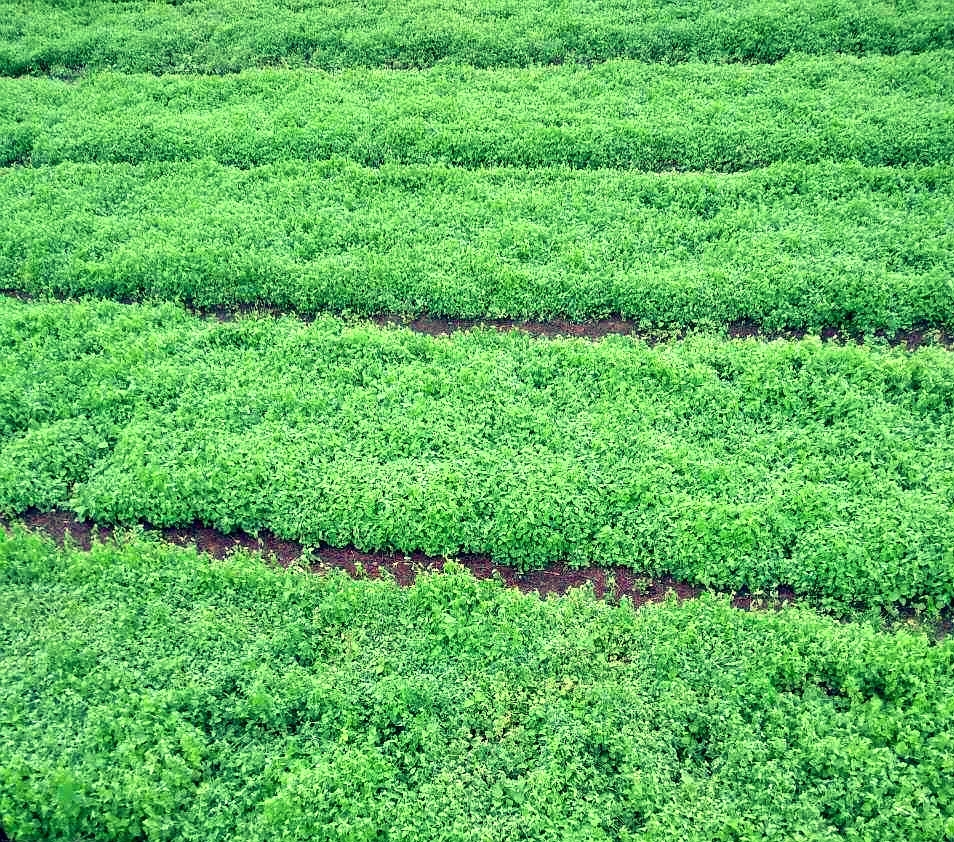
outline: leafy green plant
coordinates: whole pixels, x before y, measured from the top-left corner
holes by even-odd
[[[0,455],[0,507],[7,512],[64,504],[93,521],[185,526],[197,520],[224,530],[267,530],[306,542],[445,554],[476,552],[529,568],[564,559],[574,564],[621,563],[651,574],[667,572],[700,584],[767,592],[784,584],[834,610],[898,603],[929,612],[950,604],[954,595],[954,569],[951,565],[954,359],[948,351],[798,342],[727,341],[702,335],[652,348],[635,339],[545,340],[484,330],[438,338],[323,317],[312,323],[254,316],[223,324],[189,315],[179,308],[98,303],[28,303],[0,300],[0,335],[8,337],[0,393],[28,395],[44,414],[31,421],[19,403],[10,404]]]
[[[495,166],[639,169],[645,171],[744,171],[780,162],[803,163],[856,161],[873,167],[954,163],[949,126],[954,117],[949,80],[954,72],[954,52],[942,49],[923,55],[848,57],[793,56],[778,64],[716,66],[702,62],[670,67],[618,60],[588,68],[578,65],[487,70],[442,66],[413,74],[365,68],[333,73],[280,69],[252,70],[214,77],[129,75],[103,71],[71,82],[41,78],[0,79],[0,161],[37,166],[67,161],[132,163],[212,159],[244,169],[296,160],[348,159],[366,166],[443,163],[468,168]],[[700,215],[718,208],[718,196],[696,195]],[[877,212],[858,204],[851,215],[877,218]],[[426,187],[417,173],[409,172],[408,186]],[[532,226],[514,236],[532,234]]]
[[[802,609],[747,614],[711,598],[642,608],[602,603],[583,590],[545,601],[472,578],[451,563],[443,575],[424,574],[407,590],[386,582],[268,569],[259,559],[240,556],[221,562],[139,538],[95,545],[88,554],[16,530],[0,538],[0,823],[12,839],[204,840],[331,839],[482,839],[498,833],[532,839],[790,838],[928,840],[943,838],[954,802],[951,784],[952,643],[933,644],[922,634],[877,632],[864,623],[838,623]]]
[[[119,5],[102,0],[72,6],[45,1],[30,5],[9,0],[0,6],[0,74],[49,73],[70,77],[85,69],[116,68],[126,72],[182,72],[227,73],[251,66],[290,65],[337,70],[348,67],[421,68],[445,61],[484,66],[541,65],[575,61],[589,63],[619,57],[668,62],[687,60],[773,62],[792,52],[816,54],[917,52],[954,45],[954,33],[946,7],[932,0],[913,0],[902,9],[864,0],[843,6],[786,0],[746,4],[722,0],[701,5],[675,7],[659,0],[634,7],[607,0],[584,5],[528,3],[515,7],[502,0],[474,0],[450,10],[422,0],[369,7],[359,2],[261,0],[250,5],[228,0],[156,4],[140,0]]]
[[[205,161],[176,164],[118,165],[74,164],[0,171],[0,285],[35,293],[172,299],[206,307],[260,304],[302,312],[407,313],[460,317],[571,318],[579,320],[615,314],[670,331],[691,324],[722,325],[743,319],[769,329],[838,326],[850,331],[954,325],[954,235],[948,223],[954,211],[954,179],[950,166],[902,169],[836,165],[778,165],[741,175],[497,170],[470,172],[442,165],[366,168],[344,162],[275,164],[245,172]]]

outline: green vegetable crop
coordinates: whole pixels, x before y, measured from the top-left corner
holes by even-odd
[[[578,61],[587,63],[620,57],[667,62],[688,60],[770,62],[794,52],[821,54],[836,52],[861,54],[915,52],[954,46],[954,21],[945,0],[911,0],[902,4],[886,4],[872,0],[832,3],[821,0],[713,0],[685,5],[657,0],[636,4],[614,0],[515,3],[510,0],[470,0],[450,5],[427,0],[379,0],[373,3],[342,0],[188,0],[168,2],[90,0],[80,3],[49,0],[28,3],[7,1],[0,4],[0,74],[67,73],[108,66],[126,72],[180,72],[227,73],[250,67],[279,64],[336,70],[347,67],[424,67],[447,61],[483,66],[520,66]]]
[[[954,839],[954,642],[942,639],[954,605],[954,354],[938,340],[954,334],[954,18],[950,0],[641,0],[464,0],[0,0],[0,730],[0,842],[215,840],[682,842],[937,842]],[[793,588],[800,606],[746,614],[713,597],[641,608],[603,603],[582,591],[545,601],[473,579],[452,562],[410,586],[274,568],[245,554],[221,562],[160,543],[157,529],[199,525],[274,534],[314,545],[448,556],[474,552],[528,571],[554,563],[612,565],[758,596]],[[647,338],[540,339],[487,326],[439,337],[359,319],[391,315],[486,320],[627,319]],[[128,528],[86,552],[23,531],[16,520],[39,509]],[[742,327],[804,340],[730,340]]]
[[[903,632],[891,635],[788,608],[777,614],[745,614],[711,599],[639,609],[606,606],[583,593],[544,602],[458,571],[421,577],[413,587],[270,570],[249,557],[214,563],[191,552],[137,541],[78,553],[20,533],[0,538],[0,823],[16,842],[95,838],[99,840],[429,840],[540,839],[633,840],[940,840],[952,834],[954,806],[954,645]]]
[[[489,70],[443,66],[420,72],[359,69],[340,73],[267,69],[220,77],[126,75],[102,71],[69,83],[51,79],[0,79],[0,162],[38,165],[66,161],[141,162],[209,158],[242,167],[300,159],[348,158],[362,164],[439,162],[466,167],[508,166],[738,171],[780,162],[858,161],[870,166],[954,163],[954,52],[947,50],[917,56],[793,57],[773,66],[723,66],[698,63],[669,67],[618,60],[601,65]]]
[[[0,286],[36,293],[172,299],[206,307],[258,304],[307,312],[434,314],[459,317],[586,318],[620,314],[650,328],[749,321],[768,329],[837,326],[853,331],[954,325],[954,167],[884,168],[784,165],[737,175],[456,169],[440,165],[368,169],[343,161],[280,164],[244,171],[203,161],[135,166],[90,164],[14,169],[0,175]]]
[[[0,385],[0,508],[8,514],[63,505],[97,521],[188,525],[197,520],[222,529],[264,529],[309,542],[445,554],[469,550],[528,567],[555,561],[617,563],[713,585],[761,590],[784,584],[838,610],[901,602],[938,609],[954,600],[954,354],[929,348],[918,352],[805,342],[730,342],[701,337],[654,348],[632,339],[546,341],[483,330],[442,339],[322,318],[309,325],[293,319],[249,318],[226,324],[200,319],[175,308],[83,303],[26,304],[7,299],[0,303],[0,334],[4,339]]]

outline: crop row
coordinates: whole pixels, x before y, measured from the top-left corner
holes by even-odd
[[[445,66],[413,73],[359,69],[337,74],[310,71],[254,70],[225,78],[94,74],[71,84],[53,79],[0,79],[0,163],[46,164],[67,161],[143,162],[205,158],[244,167],[295,159],[349,158],[361,164],[442,162],[460,166],[548,166],[737,171],[779,162],[857,161],[869,165],[954,163],[954,53],[946,51],[921,56],[792,58],[773,66],[716,66],[696,64],[662,67],[632,62],[611,62],[600,66],[486,70]]]
[[[419,313],[457,317],[586,318],[615,314],[664,328],[751,320],[767,328],[832,326],[865,330],[954,325],[954,174],[951,167],[903,168],[783,165],[742,174],[649,174],[560,170],[464,170],[437,165],[366,169],[346,161],[280,164],[246,171],[202,161],[151,165],[65,165],[0,171],[0,286],[32,293],[173,299],[205,307],[259,304],[302,312]]]
[[[8,835],[20,842],[74,838],[263,842],[277,839],[485,840],[490,838],[619,840],[816,839],[940,840],[953,834],[951,760],[954,725],[954,646],[901,632],[889,635],[858,623],[839,624],[802,610],[745,614],[711,599],[643,608],[610,607],[582,594],[545,602],[459,572],[421,577],[413,587],[269,570],[255,558],[212,563],[192,552],[139,541],[64,552],[30,534],[0,535],[0,812]]]
[[[146,307],[104,303],[24,303],[6,299],[0,308],[3,365],[0,386],[0,512],[67,506],[97,521],[188,525],[197,520],[222,529],[263,529],[306,542],[446,554],[470,550],[530,568],[554,561],[620,563],[705,584],[760,590],[786,584],[831,606],[909,602],[940,606],[954,600],[954,355],[934,348],[912,353],[818,342],[739,343],[699,337],[656,348],[619,336],[594,344],[578,340],[538,341],[523,335],[476,331],[442,339],[322,318],[310,325],[294,319],[249,318],[229,323],[200,319],[170,305]]]
[[[94,1],[77,3],[7,1],[0,4],[0,74],[56,73],[111,67],[127,72],[183,72],[219,73],[272,64],[309,66],[332,70],[355,66],[424,67],[445,61],[485,66],[520,66],[626,58],[667,62],[690,60],[773,62],[793,52],[817,54],[918,52],[954,45],[954,23],[944,0],[910,0],[901,11],[874,0],[837,4],[814,0],[772,0],[744,3],[728,0],[686,5],[656,0],[636,5],[618,0],[554,3],[534,2],[514,4],[508,0],[470,0],[450,6],[429,0],[365,2],[266,0],[250,3],[222,0],[176,3]]]

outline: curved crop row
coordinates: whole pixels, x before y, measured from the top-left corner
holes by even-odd
[[[654,348],[617,336],[596,344],[478,331],[440,339],[323,318],[309,325],[296,320],[247,319],[228,324],[202,320],[175,308],[83,303],[26,304],[5,299],[0,305],[3,367],[0,383],[0,512],[66,506],[99,522],[206,523],[222,529],[263,529],[308,542],[445,554],[469,550],[530,567],[554,561],[619,563],[704,584],[760,590],[786,584],[828,606],[915,602],[941,607],[954,598],[954,356],[942,350],[903,351],[802,342],[744,343],[698,338]]]
[[[749,320],[769,329],[838,326],[852,331],[954,325],[954,173],[950,167],[910,169],[786,165],[735,175],[503,170],[468,171],[441,166],[362,168],[347,161],[290,163],[243,171],[208,162],[150,165],[63,165],[53,168],[17,168],[0,174],[0,286],[38,294],[172,299],[203,307],[257,304],[300,312],[404,313],[457,317],[569,318],[580,320],[613,314],[663,329]]]
[[[726,836],[726,828],[772,827],[775,838],[848,839],[918,842],[942,839],[954,830],[950,774],[954,646],[903,632],[891,635],[792,609],[763,614],[739,612],[711,599],[634,610],[627,603],[613,608],[581,594],[545,602],[457,572],[420,577],[413,587],[268,570],[258,559],[238,558],[214,564],[190,551],[139,542],[62,551],[34,536],[0,534],[0,811],[7,833],[18,842],[74,838],[260,842],[346,838],[424,841],[487,838],[702,841]]]
[[[869,165],[954,163],[954,53],[946,51],[925,56],[792,58],[774,66],[712,66],[695,64],[667,67],[616,61],[602,66],[487,70],[443,66],[415,74],[361,69],[339,74],[260,69],[225,78],[128,76],[98,73],[72,84],[48,79],[0,80],[0,163],[50,164],[65,161],[149,162],[211,158],[221,163],[246,167],[295,159],[316,160],[342,156],[363,164],[440,162],[463,167],[508,166],[739,171],[779,162],[857,161]]]
[[[873,0],[837,4],[818,0],[771,0],[757,3],[726,0],[678,5],[659,0],[635,4],[614,0],[512,3],[507,0],[469,0],[449,6],[429,0],[362,2],[355,0],[258,0],[252,3],[223,0],[160,3],[142,2],[28,3],[5,1],[0,6],[0,74],[63,73],[78,69],[110,67],[126,72],[188,72],[219,73],[272,64],[302,65],[334,70],[353,66],[424,67],[447,61],[484,66],[521,66],[569,61],[592,62],[620,57],[673,63],[686,60],[772,62],[792,52],[860,54],[914,52],[954,46],[954,19],[942,0],[910,0],[901,10]]]

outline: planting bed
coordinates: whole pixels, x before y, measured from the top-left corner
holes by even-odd
[[[336,70],[352,66],[426,67],[442,61],[489,67],[599,61],[619,57],[668,62],[688,60],[772,62],[792,52],[817,54],[918,52],[954,46],[954,25],[944,0],[914,0],[900,8],[869,0],[836,5],[815,0],[774,0],[757,3],[721,0],[684,6],[655,0],[634,5],[613,0],[553,4],[536,1],[515,5],[505,0],[476,0],[451,7],[428,0],[380,3],[276,0],[237,3],[233,0],[164,3],[95,1],[74,5],[43,0],[29,4],[7,0],[0,7],[0,74],[51,73],[70,76],[87,68],[116,68],[126,72],[230,72],[261,65],[300,65]]]
[[[313,321],[247,317],[231,323],[199,318],[173,306],[0,300],[0,329],[7,342],[0,419],[5,438],[0,454],[0,510],[9,514],[61,505],[96,521],[182,526],[198,521],[225,530],[264,530],[308,543],[441,554],[477,553],[526,569],[554,562],[620,564],[655,575],[667,573],[697,584],[765,591],[785,584],[833,608],[906,602],[938,610],[954,595],[952,480],[954,476],[954,357],[945,349],[839,345],[811,339],[765,343],[696,336],[652,347],[633,338],[610,336],[600,342],[534,339],[521,332],[472,331],[441,338],[322,317]]]
[[[259,70],[213,77],[132,75],[101,71],[71,82],[46,78],[0,79],[0,162],[13,164],[186,162],[206,159],[243,168],[297,161],[348,160],[364,166],[441,163],[468,169],[509,166],[537,168],[742,171],[778,163],[801,164],[855,162],[874,167],[954,164],[952,85],[954,50],[921,55],[809,58],[795,56],[777,65],[716,66],[697,63],[669,67],[625,61],[588,68],[578,66],[489,70],[445,66],[413,73],[360,69],[340,73],[282,70]],[[405,179],[424,193],[433,188],[412,169]],[[125,120],[113,119],[120,103]]]
[[[733,175],[494,169],[473,172],[445,166],[367,168],[341,162],[291,162],[244,171],[205,161],[161,164],[79,164],[9,169],[0,175],[0,196],[7,210],[0,220],[0,286],[27,292],[172,299],[203,307],[254,305],[304,312],[398,313],[456,318],[587,319],[618,316],[649,328],[679,329],[688,324],[720,326],[743,320],[769,331],[827,327],[857,332],[932,327],[950,330],[954,317],[954,180],[951,167],[871,168],[856,165],[782,165]]]
[[[409,589],[378,581],[276,571],[247,556],[216,562],[192,552],[141,539],[62,550],[34,535],[0,535],[0,717],[0,821],[14,840],[62,838],[248,840],[335,838],[443,839],[528,838],[642,839],[787,838],[940,839],[951,832],[954,645],[904,631],[889,634],[858,623],[840,624],[803,609],[744,613],[710,597],[643,607],[609,606],[579,591],[543,602],[456,569],[420,576]]]

